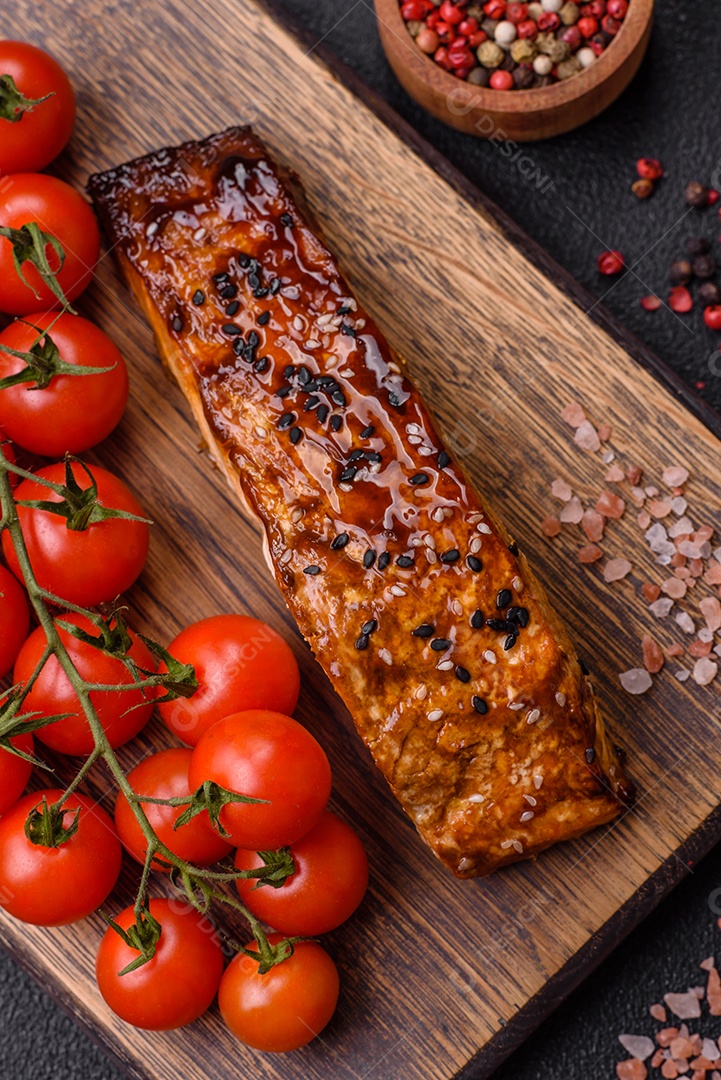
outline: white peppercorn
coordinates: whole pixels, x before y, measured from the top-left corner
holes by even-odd
[[[541,5],[544,12],[553,13],[559,13],[563,4],[563,0],[541,0]]]
[[[582,47],[576,54],[577,59],[583,68],[590,67],[596,59],[596,55],[591,47]]]
[[[536,74],[540,76],[550,75],[553,67],[553,63],[549,56],[541,55],[536,56],[533,62],[533,68]]]
[[[479,62],[484,68],[495,69],[500,65],[504,57],[504,53],[500,46],[492,41],[486,41],[481,44],[477,50],[476,54]]]
[[[528,18],[537,22],[538,18],[543,14],[543,8],[541,2],[533,2],[528,5]]]
[[[500,21],[495,30],[494,36],[496,43],[503,47],[509,47],[516,38],[517,34],[516,26],[511,22],[507,20]]]
[[[580,11],[578,5],[572,0],[567,0],[560,9],[559,14],[562,24],[567,26],[576,24],[580,16]]]

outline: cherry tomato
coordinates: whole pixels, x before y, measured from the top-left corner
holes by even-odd
[[[235,882],[242,901],[261,921],[290,936],[314,936],[334,930],[351,916],[364,897],[368,882],[368,861],[363,845],[354,830],[331,812],[326,811],[317,824],[290,848],[297,871],[279,888],[268,885],[258,885],[257,879],[240,879]],[[236,852],[235,864],[237,869],[246,870],[262,866],[264,862],[258,853],[241,849]]]
[[[26,99],[35,100],[51,95],[45,101],[25,110],[19,120],[0,119],[0,173],[36,172],[45,168],[63,149],[71,136],[75,119],[75,97],[67,75],[56,61],[42,50],[30,44],[17,41],[0,40],[0,76],[10,75],[19,91]]]
[[[68,713],[73,715],[38,730],[36,738],[56,751],[75,756],[87,756],[94,747],[93,736],[76,695],[56,657],[52,656],[47,661],[24,701],[24,711],[37,712],[45,716]],[[147,722],[153,710],[155,691],[151,688],[147,693],[151,700],[146,701],[138,689],[110,693],[104,692],[91,692],[91,700],[112,747],[119,747],[135,736]],[[77,669],[86,681],[117,685],[133,682],[133,677],[121,660],[75,637],[67,630],[59,628],[59,635]],[[30,636],[20,651],[14,670],[14,682],[23,683],[28,681],[42,655],[46,641],[44,631],[39,627]],[[144,643],[129,631],[133,644],[128,655],[144,670],[155,670],[154,659]],[[96,636],[97,631],[85,616],[65,615],[63,619]]]
[[[0,815],[5,814],[19,799],[27,786],[32,770],[32,765],[26,760],[8,752],[0,747]],[[23,734],[12,739],[12,745],[17,749],[27,754],[32,754],[34,749],[34,742],[31,734]]]
[[[25,593],[18,581],[5,567],[0,565],[0,678],[4,677],[11,669],[22,645],[28,636],[29,628],[29,608]]]
[[[115,428],[125,410],[128,394],[127,369],[118,348],[101,329],[83,318],[66,313],[59,316],[50,313],[31,315],[13,323],[0,333],[0,380],[27,368],[22,360],[2,351],[3,344],[19,351],[29,351],[38,337],[38,331],[48,330],[63,362],[79,367],[102,367],[108,369],[107,373],[83,376],[55,375],[47,386],[38,389],[37,383],[22,383],[0,390],[0,429],[20,446],[34,453],[49,457],[61,457],[67,452],[77,455],[101,442]]]
[[[109,927],[101,941],[96,960],[96,977],[102,997],[117,1016],[136,1027],[151,1030],[173,1030],[193,1022],[209,1008],[217,992],[223,968],[223,952],[212,920],[180,901],[152,898],[149,904],[150,913],[160,923],[162,930],[153,959],[124,975],[118,974],[140,954],[126,945],[116,931]],[[115,920],[125,930],[135,922],[133,907],[127,907]]]
[[[47,926],[61,926],[81,920],[96,910],[107,898],[118,880],[122,859],[122,848],[109,815],[88,796],[74,793],[67,802],[62,824],[67,828],[71,825],[76,810],[80,810],[77,833],[55,848],[36,844],[25,836],[25,823],[31,811],[41,805],[44,796],[50,806],[63,796],[63,789],[50,789],[26,795],[0,819],[0,905],[11,915],[25,922]]]
[[[169,646],[169,652],[179,661],[193,665],[200,687],[193,696],[161,704],[158,711],[170,730],[183,741],[194,746],[213,724],[231,713],[253,709],[264,709],[291,714],[297,703],[300,686],[299,669],[291,648],[283,638],[268,625],[248,616],[236,615],[220,615],[201,620],[184,629]]]
[[[203,737],[193,751],[189,774],[190,787],[194,792],[208,779],[228,790],[268,802],[251,804],[237,803],[225,805],[219,819],[235,845],[251,850],[272,850],[291,844],[310,830],[316,824],[327,804],[331,788],[331,770],[325,752],[312,735],[296,721],[279,713],[261,710],[254,710],[234,714],[216,723]]]
[[[49,244],[46,253],[52,270],[57,271],[57,282],[67,298],[72,302],[88,285],[99,256],[99,229],[91,207],[80,194],[63,181],[40,173],[18,173],[0,191],[0,225],[16,229],[35,221],[42,231],[56,238],[62,246],[65,256],[62,268],[57,254]],[[0,310],[17,316],[58,306],[59,301],[33,265],[26,261],[22,268],[28,284],[23,283],[14,267],[12,243],[4,236],[0,240]]]
[[[63,516],[35,508],[19,507],[18,512],[31,564],[40,585],[65,601],[84,607],[94,607],[114,599],[133,584],[144,566],[149,546],[149,529],[146,522],[115,518],[99,521],[82,530],[71,529]],[[123,481],[105,469],[94,465],[91,470],[97,485],[99,504],[105,508],[122,510],[144,517],[144,511]],[[61,497],[35,480],[24,480],[17,489],[16,499],[61,502]],[[37,470],[36,476],[61,485],[65,484],[65,464],[56,463]],[[6,561],[18,578],[22,575],[8,534],[4,531],[2,541]],[[79,464],[73,463],[72,474],[83,491],[90,487],[90,479]]]
[[[143,802],[143,808],[157,836],[172,851],[184,860],[196,865],[208,865],[219,861],[231,851],[231,846],[213,828],[206,814],[199,815],[177,830],[172,827],[184,810],[183,806],[176,808]],[[135,793],[161,799],[185,797],[192,793],[188,783],[188,772],[192,753],[191,749],[178,748],[164,750],[142,760],[127,776]],[[143,833],[124,795],[119,793],[115,809],[115,824],[121,840],[129,854],[140,863],[144,864],[147,847]],[[154,869],[164,869],[156,860]]]
[[[314,942],[304,941],[296,944],[291,957],[275,965],[265,974],[259,974],[257,962],[241,952],[234,958],[222,977],[219,992],[219,1005],[225,1023],[242,1042],[257,1049],[270,1052],[288,1052],[304,1046],[323,1030],[335,1012],[339,993],[339,979],[335,964],[326,951]],[[271,945],[283,940],[281,935],[273,934],[268,937]],[[254,941],[247,948],[258,949]]]

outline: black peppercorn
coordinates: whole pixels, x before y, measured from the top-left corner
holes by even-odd
[[[715,273],[717,268],[715,258],[710,254],[703,254],[694,259],[693,264],[693,269],[694,275],[700,279],[705,280],[711,278]]]
[[[514,72],[517,67],[517,65],[510,52],[506,52],[497,70],[503,70],[511,72]]]
[[[697,181],[690,181],[687,185],[685,193],[686,202],[691,206],[698,208],[706,206],[708,198],[708,189],[703,185]]]
[[[491,72],[483,66],[480,66],[473,69],[468,76],[467,81],[472,85],[483,87],[488,87]]]
[[[514,83],[518,89],[528,89],[534,84],[534,74],[531,66],[521,63],[513,73]]]
[[[710,241],[704,237],[695,237],[687,241],[687,252],[690,257],[694,258],[701,255],[707,254],[710,250]]]
[[[681,259],[672,263],[669,272],[669,280],[674,285],[687,285],[692,279],[694,272],[694,268],[688,259]]]
[[[721,303],[721,291],[716,283],[709,281],[704,281],[698,288],[697,293],[699,301],[705,306],[710,305],[717,305]]]
[[[632,185],[631,189],[634,195],[640,199],[647,199],[653,192],[655,188],[652,180],[644,178],[638,178]]]

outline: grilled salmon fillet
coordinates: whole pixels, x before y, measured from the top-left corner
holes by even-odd
[[[328,248],[299,205],[295,179],[277,166],[249,128],[234,128],[199,141],[160,151],[90,178],[90,193],[125,275],[152,325],[162,358],[179,383],[218,464],[264,528],[270,565],[298,626],[352,715],[358,731],[399,801],[437,857],[459,877],[483,875],[613,819],[633,795],[573,647],[524,556],[445,448],[400,359],[348,286]]]

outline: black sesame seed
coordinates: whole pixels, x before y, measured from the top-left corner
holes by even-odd
[[[317,379],[312,379],[302,387],[306,393],[311,393],[316,391],[320,388]]]
[[[348,461],[351,462],[358,460],[364,457],[364,452],[359,449],[354,449],[348,457]]]
[[[382,456],[379,452],[369,451],[364,454],[367,461],[374,463],[382,463]]]
[[[504,619],[496,618],[489,618],[487,621],[487,626],[495,632],[502,633],[517,633],[517,630],[513,623]]]
[[[369,425],[363,429],[360,434],[360,438],[369,438],[373,435],[375,430],[374,425]]]
[[[347,400],[345,394],[339,389],[334,391],[331,395],[331,399],[333,403],[340,407],[345,407],[347,404]]]
[[[244,350],[245,344],[242,336],[237,336],[234,341],[232,346],[234,352],[238,357],[242,356]]]
[[[247,269],[251,261],[249,256],[245,253],[240,253],[237,257],[238,265],[243,269]]]
[[[446,451],[441,451],[438,455],[437,461],[438,469],[445,469],[450,462],[450,457]]]
[[[509,550],[514,556],[518,556],[519,552],[518,544],[514,541],[509,544]]]
[[[375,562],[376,558],[376,553],[372,549],[368,549],[364,554],[363,563],[364,567],[367,569],[371,568]]]
[[[585,750],[585,759],[589,765],[593,763],[596,757],[596,751],[594,747],[590,747]]]
[[[304,405],[304,411],[310,411],[315,408],[320,404],[320,400],[317,395],[311,395],[306,401]]]
[[[431,648],[435,651],[439,652],[444,651],[450,647],[451,647],[452,643],[449,639],[437,638],[431,642]]]
[[[265,326],[268,322],[270,318],[270,311],[265,311],[259,315],[257,321],[258,325]]]
[[[389,403],[392,407],[399,408],[403,405],[405,399],[404,399],[395,392],[390,392],[388,398]]]
[[[177,333],[181,332],[183,328],[183,321],[179,316],[175,316],[172,321],[172,326],[173,330]]]
[[[323,387],[336,386],[336,380],[331,376],[326,375],[318,376],[316,380],[319,386]]]
[[[503,589],[498,592],[496,600],[496,607],[500,609],[508,606],[511,602],[513,597],[511,591],[507,589]]]
[[[579,659],[579,663],[580,669],[583,675],[587,677],[590,673],[589,670],[583,660]]]
[[[303,571],[306,575],[313,576],[318,575],[321,571],[320,566],[316,565],[310,565],[305,567]]]
[[[259,373],[264,372],[268,368],[269,364],[269,357],[263,357],[254,362],[254,370]]]
[[[517,636],[514,632],[514,634],[509,634],[506,638],[503,645],[504,651],[510,651],[515,645],[517,641]]]
[[[397,566],[404,569],[412,567],[414,563],[414,560],[412,556],[402,555],[397,558],[396,562]]]
[[[291,444],[295,445],[301,440],[302,432],[300,428],[296,426],[291,428],[289,435],[290,435]]]
[[[258,259],[252,257],[249,262],[249,267],[252,273],[258,273],[261,269],[261,265]]]
[[[223,284],[222,283],[229,280],[229,274],[226,272],[220,272],[212,275],[212,281],[217,285]]]
[[[240,308],[240,302],[236,300],[227,305],[225,309],[225,313],[227,317],[232,317],[237,313]]]
[[[483,569],[483,565],[480,559],[473,555],[468,555],[466,561],[467,564],[470,569],[475,572],[479,572]]]
[[[467,669],[459,665],[455,669],[455,675],[461,682],[466,683],[470,682],[471,676]]]
[[[295,368],[293,364],[287,364],[284,370],[284,378],[289,379],[293,377],[295,373]]]
[[[330,421],[330,425],[333,431],[337,432],[341,429],[342,425],[342,417],[339,415],[333,415]]]
[[[420,472],[409,478],[409,483],[413,485],[420,485],[428,483],[430,479],[427,473]]]
[[[331,549],[336,550],[344,548],[349,541],[349,534],[343,533],[336,536],[331,543]]]
[[[350,466],[343,470],[340,476],[340,482],[352,482],[357,474],[358,470],[355,466]]]
[[[224,324],[222,329],[225,334],[229,336],[236,336],[240,335],[242,331],[239,327],[234,324]]]
[[[354,338],[356,337],[356,332],[354,328],[348,324],[343,323],[340,328],[342,333],[346,336]]]
[[[299,381],[301,385],[305,385],[311,381],[311,374],[309,370],[305,365],[301,365],[297,371],[297,376]]]
[[[257,346],[246,343],[243,349],[243,359],[251,364],[255,359]]]
[[[193,294],[192,301],[194,305],[199,306],[203,304],[205,300],[205,293],[199,289]]]
[[[255,290],[260,286],[260,279],[257,273],[251,272],[248,277],[248,281],[251,288]]]
[[[254,298],[259,299],[263,299],[268,295],[269,291],[268,287],[262,286],[254,289],[253,294]]]
[[[382,571],[382,570],[386,569],[390,562],[390,554],[386,551],[381,553],[378,559],[378,569]]]
[[[231,300],[237,296],[238,289],[236,285],[232,283],[228,283],[220,289],[219,294],[221,298]]]
[[[488,706],[486,702],[481,698],[474,695],[472,698],[472,703],[473,707],[477,713],[484,715],[488,713]]]
[[[456,549],[450,549],[440,555],[440,560],[442,563],[449,564],[455,563],[460,557],[460,552]]]
[[[281,417],[278,423],[279,429],[283,430],[290,426],[294,423],[295,419],[295,414],[291,412],[285,412]]]
[[[342,305],[338,310],[337,314],[344,315],[350,313],[351,309],[348,305]]]
[[[279,388],[276,392],[276,397],[284,398],[291,393],[293,388],[289,385],[286,385]]]
[[[320,423],[324,423],[328,415],[329,410],[328,405],[322,404],[318,407],[316,415]]]
[[[247,338],[247,342],[250,347],[255,348],[259,345],[260,341],[260,337],[255,330],[251,330]]]
[[[473,614],[470,621],[472,628],[476,629],[480,629],[484,626],[485,620],[483,613],[479,608]]]
[[[371,619],[366,622],[362,627],[362,634],[371,634],[376,630],[377,626],[377,620]]]
[[[269,289],[270,295],[274,296],[280,291],[282,284],[280,278],[276,277],[270,281]]]
[[[362,633],[355,641],[355,648],[360,651],[365,650],[369,643],[369,638],[366,633]]]
[[[421,624],[412,631],[412,635],[422,639],[424,639],[432,636],[435,630],[434,626],[430,624]]]
[[[285,212],[280,216],[280,220],[283,225],[287,227],[292,227],[294,223],[293,218],[289,213]]]
[[[506,612],[506,620],[519,627],[524,628],[528,625],[529,617],[529,613],[526,608],[515,606],[511,606]]]

